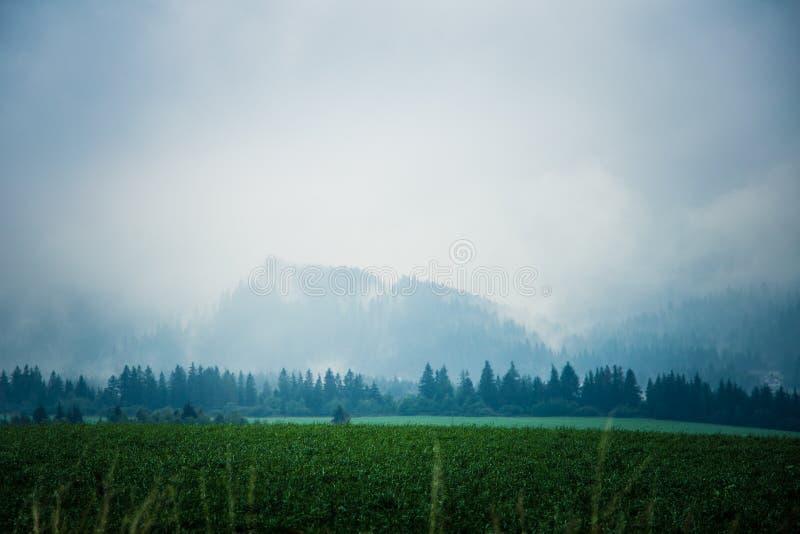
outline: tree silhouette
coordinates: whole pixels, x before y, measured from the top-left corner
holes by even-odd
[[[491,366],[487,360],[482,371],[478,387],[478,394],[486,405],[493,408],[497,408],[498,394],[494,373]]]
[[[48,417],[45,409],[43,405],[39,404],[33,413],[33,419],[34,423],[40,424],[48,421]]]
[[[181,416],[182,419],[193,418],[197,418],[197,413],[195,409],[191,404],[188,402],[184,405]]]
[[[437,387],[433,371],[429,363],[426,363],[418,388],[420,394],[423,398],[432,399],[436,396]]]
[[[349,424],[351,419],[350,415],[346,412],[341,404],[338,404],[334,411],[332,420],[332,424],[339,425],[344,425]]]

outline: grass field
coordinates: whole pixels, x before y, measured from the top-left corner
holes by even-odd
[[[799,531],[800,525],[800,443],[797,439],[614,431],[450,426],[304,425],[190,426],[132,425],[58,425],[0,428],[0,532],[67,531],[337,531],[410,532],[431,531],[605,531],[624,528],[651,531]]]
[[[470,426],[544,428],[603,429],[609,425],[618,430],[702,434],[710,434],[766,436],[788,436],[800,438],[800,432],[796,432],[759,428],[638,418],[621,418],[610,420],[603,417],[500,417],[428,416],[380,416],[376,417],[359,417],[351,419],[353,424],[379,425]],[[264,423],[274,423],[315,424],[328,422],[330,417],[266,417],[262,418],[248,418],[251,422]]]

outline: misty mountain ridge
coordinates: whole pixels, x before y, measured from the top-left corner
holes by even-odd
[[[221,300],[216,310],[205,318],[190,323],[179,335],[183,337],[184,359],[224,363],[229,366],[270,371],[279,368],[323,370],[328,367],[343,370],[350,367],[373,376],[395,376],[414,379],[426,362],[478,372],[484,360],[489,359],[506,365],[515,360],[527,371],[538,371],[551,360],[550,352],[537,335],[514,321],[502,317],[497,304],[484,298],[428,282],[402,277],[391,287],[376,276],[357,268],[346,268],[354,285],[344,292],[331,281],[331,272],[344,273],[344,268],[310,266],[323,275],[313,286],[323,294],[316,296],[300,288],[296,278],[286,292],[276,290],[266,294],[257,294],[249,284],[243,283]],[[141,348],[158,354],[160,343],[143,338]]]
[[[599,365],[612,361],[631,366],[651,376],[669,369],[690,374],[697,372],[712,380],[732,378],[749,387],[766,382],[774,386],[783,385],[791,388],[800,386],[800,353],[796,345],[800,324],[800,293],[769,288],[763,285],[742,289],[732,289],[675,303],[671,302],[658,311],[634,315],[616,324],[598,324],[584,334],[569,337],[564,344],[568,353],[574,354],[579,367]]]
[[[299,272],[310,267],[315,279],[304,289],[298,275],[285,287],[274,286],[267,294],[250,278],[222,297],[214,308],[183,323],[163,324],[143,334],[132,317],[110,314],[101,302],[66,294],[43,299],[15,299],[9,293],[0,298],[0,356],[5,367],[28,363],[51,369],[97,374],[117,372],[121,361],[150,366],[159,371],[191,362],[270,373],[284,367],[290,370],[356,369],[368,375],[415,379],[424,364],[445,365],[455,373],[466,368],[476,377],[485,359],[504,370],[512,360],[521,371],[544,376],[551,364],[562,365],[569,359],[581,374],[598,365],[617,364],[636,368],[641,380],[671,370],[701,374],[711,380],[730,378],[750,386],[767,380],[793,387],[799,384],[798,356],[792,344],[800,327],[800,298],[797,293],[756,289],[728,291],[669,305],[657,312],[637,314],[617,324],[598,324],[587,332],[567,338],[561,350],[547,346],[534,331],[503,315],[499,305],[486,298],[403,276],[391,287],[376,275],[355,267],[302,266],[280,263]],[[341,281],[352,283],[344,291]]]

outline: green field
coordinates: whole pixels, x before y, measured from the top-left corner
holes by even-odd
[[[702,434],[710,434],[766,436],[783,436],[800,437],[800,432],[737,426],[637,418],[623,418],[611,419],[600,417],[490,417],[442,416],[377,416],[352,418],[352,424],[378,425],[471,426],[545,428],[604,429],[608,426],[618,430]],[[249,422],[270,424],[274,423],[315,424],[328,422],[330,417],[249,417]]]
[[[580,531],[630,529],[658,532],[679,530],[798,531],[800,522],[800,441],[783,437],[753,437],[612,431],[450,426],[307,425],[189,426],[127,424],[123,425],[54,425],[0,428],[0,532],[52,531],[293,531],[380,532],[459,531]]]

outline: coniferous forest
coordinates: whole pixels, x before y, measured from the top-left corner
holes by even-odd
[[[274,383],[264,379],[259,383],[253,375],[191,364],[188,370],[178,364],[171,372],[155,374],[150,367],[125,366],[120,374],[110,376],[104,386],[91,385],[83,375],[65,379],[54,371],[45,377],[37,366],[16,367],[11,373],[0,371],[0,412],[5,414],[3,422],[19,424],[48,421],[80,422],[86,414],[114,422],[126,420],[145,422],[174,421],[242,421],[244,416],[328,416],[339,406],[356,415],[574,416],[647,417],[661,419],[800,430],[800,399],[797,392],[763,385],[749,391],[728,380],[712,386],[698,375],[690,377],[672,372],[658,375],[641,386],[633,370],[615,366],[593,368],[581,379],[568,362],[560,371],[553,365],[547,378],[520,373],[512,362],[506,373],[496,373],[487,360],[476,382],[463,370],[454,381],[445,365],[435,370],[427,363],[415,389],[397,398],[375,381],[349,370],[343,376],[328,369],[324,375],[281,371]]]

